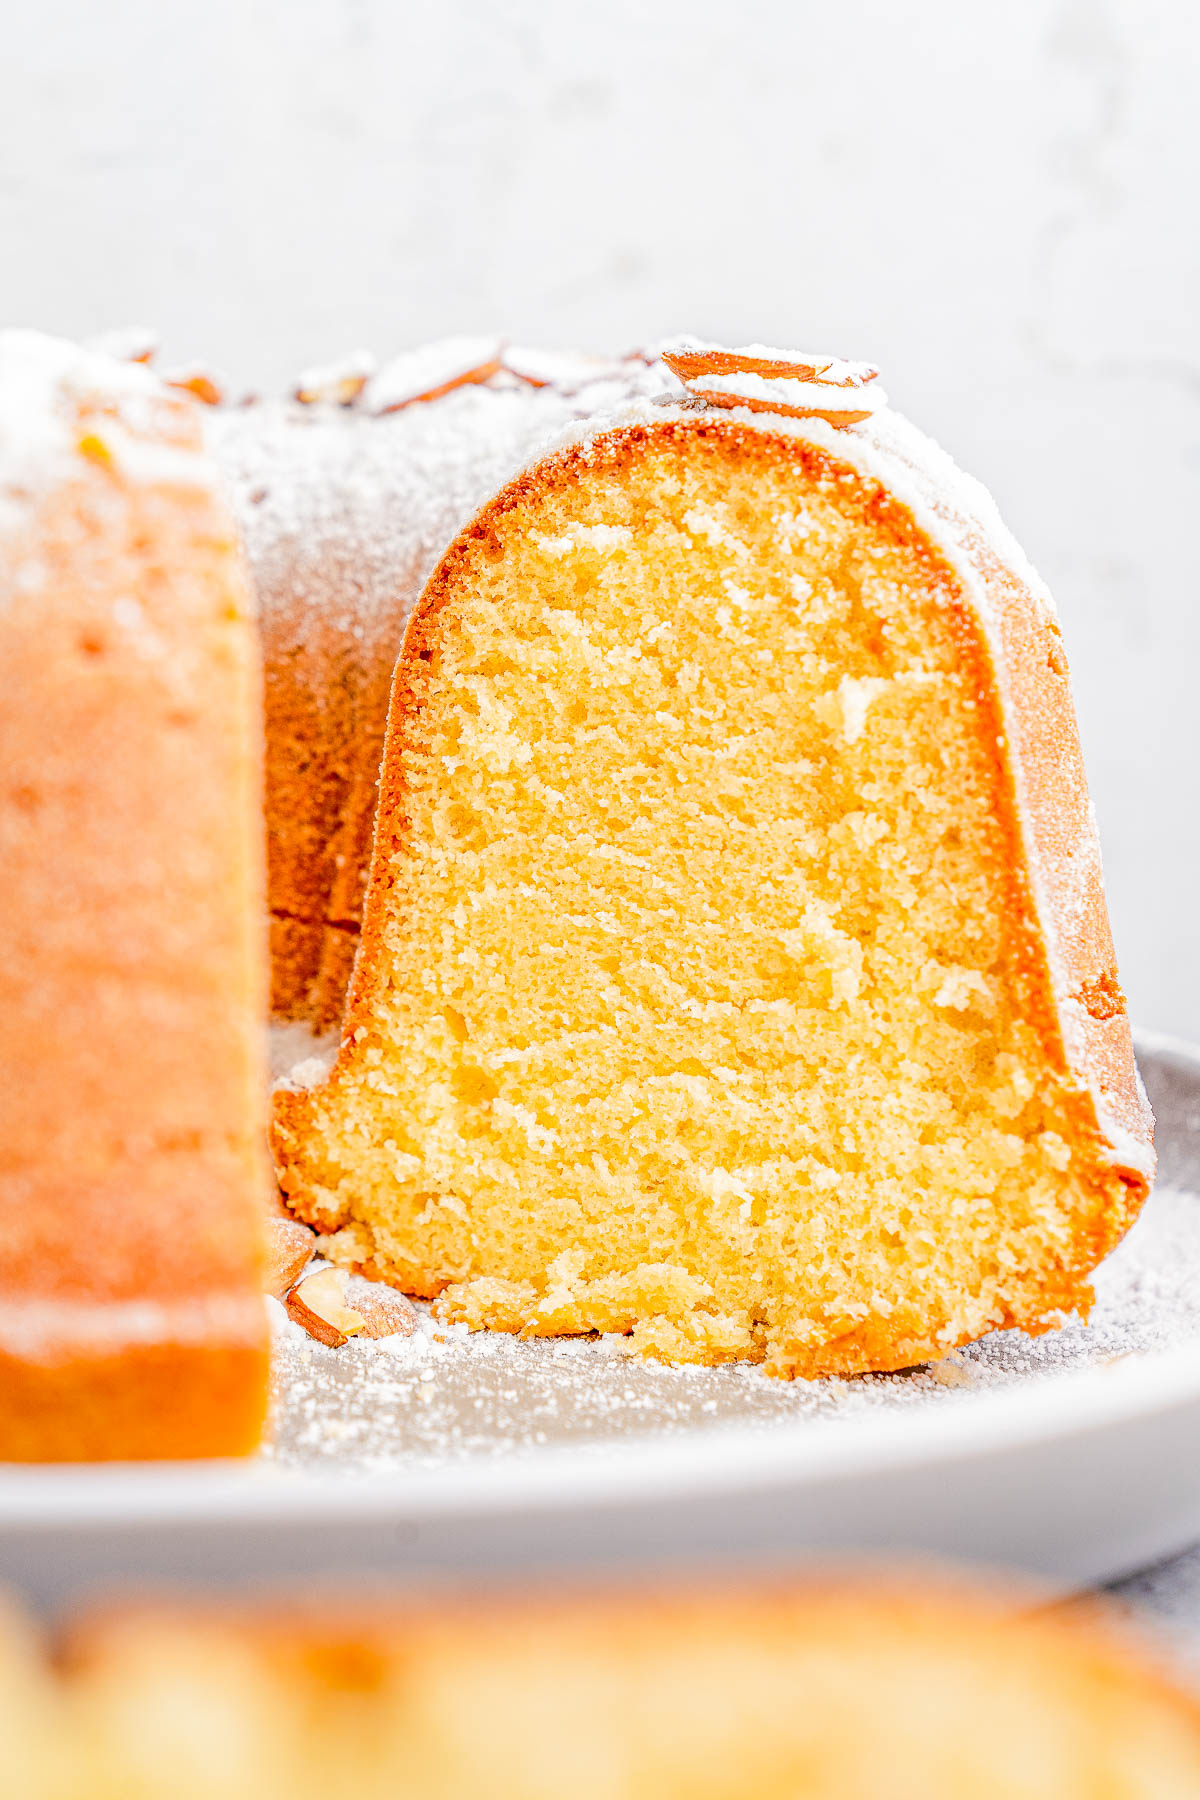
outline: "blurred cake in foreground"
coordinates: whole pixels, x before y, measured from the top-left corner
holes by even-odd
[[[424,1800],[745,1800],[1192,1800],[1200,1790],[1200,1706],[1097,1619],[1018,1615],[1008,1602],[926,1583],[893,1586],[844,1581],[756,1590],[456,1603],[245,1611],[128,1610],[71,1633],[51,1677],[36,1645],[15,1628],[0,1644],[0,1767],[16,1800],[377,1800],[408,1794]]]
[[[708,1363],[748,1357],[775,1374],[809,1376],[906,1367],[1001,1326],[1043,1330],[1090,1303],[1089,1273],[1135,1217],[1153,1172],[1149,1115],[1136,1078],[1059,630],[1048,596],[980,488],[887,406],[870,367],[755,347],[737,353],[686,343],[559,399],[581,416],[533,446],[528,400],[505,450],[523,465],[499,491],[486,409],[516,406],[489,362],[469,371],[470,403],[398,385],[422,431],[390,439],[414,504],[402,524],[427,566],[456,509],[464,520],[409,618],[392,690],[365,910],[335,1066],[310,1066],[278,1097],[274,1143],[289,1206],[325,1233],[328,1257],[428,1297],[450,1318],[530,1334],[625,1332],[643,1353]],[[386,380],[376,376],[356,412],[280,429],[341,434],[368,462],[384,455]],[[335,581],[314,627],[313,678],[341,692]],[[255,421],[240,420],[242,517],[252,509]]]
[[[199,410],[148,373],[29,332],[0,335],[0,1232],[0,1459],[37,1460],[221,1455],[252,1449],[264,1419],[267,1354],[259,1272],[266,1185],[261,1027],[265,993],[262,923],[259,661],[237,548],[203,448]]]

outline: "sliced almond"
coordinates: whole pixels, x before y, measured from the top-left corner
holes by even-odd
[[[215,406],[221,404],[224,398],[225,386],[224,379],[212,371],[198,365],[163,371],[162,378],[166,385],[191,394],[205,404]]]
[[[301,373],[294,392],[294,398],[303,404],[331,404],[349,407],[361,395],[376,368],[375,358],[368,351],[358,351],[330,364],[312,368]]]
[[[576,352],[551,349],[547,350],[508,345],[503,350],[503,367],[525,384],[536,388],[551,387],[569,395],[598,380],[619,377],[624,371],[625,365],[623,361]]]
[[[345,1293],[347,1302],[364,1320],[359,1336],[374,1339],[395,1335],[412,1335],[418,1324],[419,1316],[414,1306],[404,1295],[387,1285],[352,1274],[347,1279]]]
[[[731,350],[682,339],[664,349],[661,358],[694,397],[711,405],[804,418],[820,418],[840,428],[869,418],[888,404],[885,392],[870,386],[879,374],[874,365],[821,356],[773,350],[757,345]]]
[[[743,407],[751,411],[800,418],[821,418],[840,428],[869,419],[875,409],[836,405],[786,390],[783,383],[778,384],[780,391],[776,394],[766,395],[745,393],[736,388],[722,390],[697,384],[688,384],[693,395],[709,404],[725,408]]]
[[[390,413],[414,403],[434,400],[460,386],[486,382],[502,368],[502,342],[496,337],[449,337],[402,354],[388,362],[371,378],[363,395],[363,406],[374,415]]]
[[[318,1234],[309,1227],[290,1217],[272,1217],[267,1222],[264,1286],[266,1292],[281,1299],[297,1281],[316,1252]]]
[[[680,379],[687,382],[710,375],[748,373],[770,378],[783,378],[843,387],[862,387],[877,378],[880,370],[873,364],[823,355],[777,350],[760,344],[729,349],[685,338],[667,344],[661,351],[662,358]]]
[[[344,1271],[328,1267],[302,1279],[287,1295],[284,1303],[289,1317],[319,1342],[331,1348],[342,1347],[351,1336],[362,1332],[365,1322],[361,1313],[346,1304],[345,1293],[347,1277]]]

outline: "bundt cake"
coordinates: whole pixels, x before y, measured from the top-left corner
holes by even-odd
[[[0,333],[0,1177],[0,1459],[31,1460],[196,1456],[246,1452],[257,1442],[266,1406],[267,1345],[260,1262],[267,1179],[262,1032],[266,964],[262,925],[259,666],[252,619],[232,526],[202,447],[199,409],[146,371],[29,332]]]
[[[1019,1614],[1012,1600],[917,1579],[857,1583],[848,1578],[781,1587],[450,1602],[260,1608],[235,1614],[170,1605],[113,1613],[69,1632],[52,1674],[33,1639],[14,1628],[0,1651],[0,1764],[11,1771],[4,1792],[37,1800],[383,1800],[407,1793],[429,1800],[547,1800],[564,1794],[594,1800],[1094,1800],[1192,1800],[1200,1790],[1200,1704],[1099,1617]]]
[[[1050,600],[979,487],[887,406],[869,367],[755,347],[731,353],[684,341],[653,367],[633,362],[590,389],[490,387],[498,359],[477,357],[444,399],[427,372],[368,380],[355,407],[280,425],[270,455],[345,469],[334,483],[257,478],[268,423],[251,409],[223,429],[242,438],[241,505],[328,516],[340,545],[368,468],[377,516],[394,506],[401,547],[346,564],[318,537],[311,595],[287,571],[308,567],[307,537],[271,526],[278,564],[246,525],[260,589],[291,615],[267,656],[284,714],[275,806],[322,767],[356,797],[304,815],[298,860],[319,876],[279,921],[351,944],[369,779],[345,748],[379,707],[393,641],[419,579],[463,518],[408,621],[391,694],[362,936],[333,1069],[310,1063],[276,1098],[274,1148],[289,1207],[322,1231],[328,1258],[428,1297],[450,1318],[530,1334],[620,1332],[645,1354],[710,1363],[746,1357],[789,1377],[905,1367],[1000,1326],[1042,1330],[1089,1304],[1088,1274],[1134,1218],[1151,1176],[1150,1126],[1116,974],[1062,643]],[[309,1017],[326,1015],[348,957],[315,947],[278,984],[284,1011],[339,961]],[[526,466],[486,499],[480,485],[521,460]]]
[[[450,1317],[530,1334],[622,1331],[646,1354],[712,1363],[743,1356],[788,1376],[904,1366],[1003,1324],[1039,1330],[1089,1302],[1088,1273],[1134,1217],[1152,1172],[1149,1117],[1136,1080],[1059,637],[1049,600],[981,491],[888,408],[868,366],[693,344],[609,363],[452,339],[373,371],[363,359],[304,377],[290,406],[225,407],[203,373],[177,372],[173,393],[144,369],[11,332],[0,356],[0,563],[4,608],[5,1070],[0,1455],[33,1457],[204,1454],[249,1447],[263,1412],[256,656],[237,554],[200,445],[199,416],[231,491],[261,610],[267,681],[267,827],[276,1019],[342,1030],[333,1069],[309,1061],[278,1096],[273,1135],[285,1196],[333,1261],[438,1301]]]

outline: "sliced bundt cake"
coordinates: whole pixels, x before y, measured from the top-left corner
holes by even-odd
[[[440,1302],[447,1316],[524,1333],[623,1332],[650,1354],[709,1362],[748,1356],[787,1376],[904,1367],[1001,1325],[1041,1330],[1089,1303],[1088,1274],[1135,1216],[1151,1175],[1150,1129],[1117,980],[1062,645],[1050,601],[978,486],[883,404],[866,368],[760,350],[716,354],[688,344],[660,369],[661,398],[598,414],[506,486],[453,541],[410,619],[392,693],[364,928],[336,1065],[278,1097],[274,1145],[291,1208],[326,1232],[329,1256]]]
[[[259,1262],[267,1183],[262,1025],[265,990],[261,859],[259,662],[239,554],[202,445],[198,409],[143,370],[27,332],[0,335],[0,1155],[0,1458],[28,1460],[195,1456],[245,1452],[257,1441],[265,1409],[267,1350]]]

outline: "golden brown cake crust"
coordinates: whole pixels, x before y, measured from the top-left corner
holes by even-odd
[[[0,1236],[0,1458],[27,1460],[199,1456],[249,1451],[265,1415],[268,1345],[260,1282],[267,1177],[261,1140],[265,1109],[261,1038],[266,966],[261,920],[259,670],[245,589],[229,522],[211,489],[193,403],[166,395],[148,375],[129,400],[105,390],[105,366],[59,346],[68,372],[45,406],[67,436],[61,462],[11,504],[0,535],[0,939]]]
[[[111,1354],[65,1354],[45,1362],[0,1351],[0,1384],[4,1392],[0,1460],[16,1462],[86,1462],[190,1459],[247,1455],[257,1449],[263,1429],[265,1368],[258,1307],[245,1305],[240,1342],[230,1329],[203,1343],[126,1344]]]
[[[357,940],[375,804],[375,778],[395,652],[404,632],[407,596],[403,588],[368,609],[352,567],[337,570],[348,606],[355,606],[353,625],[316,607],[296,609],[294,596],[265,585],[260,593],[265,684],[266,777],[265,781],[272,977],[271,1014],[278,1019],[306,1019],[319,1031],[337,1021]]]
[[[1025,863],[1036,913],[1033,954],[1050,1000],[1047,1032],[1061,1044],[1065,1064],[1082,1080],[1106,1117],[1097,1120],[1130,1184],[1134,1205],[1141,1206],[1154,1176],[1153,1119],[1137,1074],[1124,994],[1121,990],[1106,903],[1095,817],[1089,795],[1062,636],[1046,593],[1034,589],[1027,572],[1000,554],[987,522],[968,506],[971,498],[990,506],[986,493],[974,483],[939,486],[912,448],[914,435],[886,440],[886,453],[932,513],[945,523],[991,602],[991,628],[982,630],[997,692],[1007,700],[996,757],[1012,796],[1014,848],[1018,867]]]
[[[1153,1168],[1151,1119],[1137,1077],[1112,951],[1096,842],[1060,638],[1048,600],[988,514],[983,490],[943,479],[928,441],[880,422],[854,434],[807,424],[802,430],[726,412],[680,414],[607,429],[536,464],[488,504],[442,559],[410,620],[393,688],[362,944],[356,961],[333,1081],[356,1059],[355,1033],[369,1030],[372,993],[384,975],[383,924],[392,903],[389,860],[405,829],[406,803],[400,751],[416,727],[412,671],[436,649],[439,612],[453,608],[460,573],[507,513],[535,494],[567,489],[586,469],[619,467],[654,441],[693,442],[716,436],[727,454],[797,463],[810,481],[834,485],[840,498],[923,558],[931,587],[957,620],[965,665],[975,667],[980,748],[991,764],[1002,804],[1008,915],[1021,945],[1019,979],[1049,1062],[1071,1087],[1072,1150],[1092,1176],[1094,1201],[1075,1238],[1069,1263],[1048,1270],[997,1323],[1036,1331],[1091,1301],[1087,1275],[1129,1228],[1148,1191]],[[885,1320],[847,1321],[846,1330],[817,1352],[798,1343],[778,1371],[803,1375],[903,1367],[946,1351],[926,1319],[898,1308]],[[303,1182],[290,1166],[310,1105],[303,1092],[277,1097],[275,1143],[285,1189],[296,1212],[329,1229],[328,1219],[307,1208]],[[444,1275],[413,1265],[399,1277],[408,1291],[434,1297],[446,1286]],[[366,1258],[365,1273],[384,1273]]]

